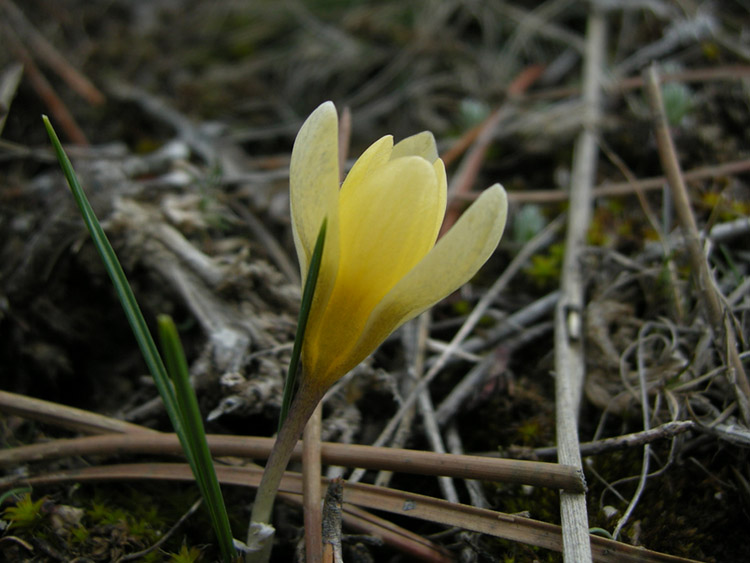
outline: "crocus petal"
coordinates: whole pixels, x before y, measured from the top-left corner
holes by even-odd
[[[434,234],[434,239],[436,240],[443,223],[447,204],[447,179],[445,166],[442,160],[438,158],[434,161],[433,166],[438,184],[437,192],[440,198],[436,210],[437,212],[436,227]]]
[[[507,212],[507,197],[503,188],[497,184],[485,191],[461,217],[454,226],[435,246],[416,267],[403,277],[375,307],[356,345],[348,355],[346,363],[338,367],[342,375],[362,361],[393,331],[457,289],[472,278],[496,248],[504,230]]]
[[[375,170],[388,162],[393,149],[393,140],[392,136],[388,135],[383,137],[371,145],[357,160],[347,175],[341,190],[348,190],[347,186],[360,184]]]
[[[335,258],[337,243],[337,233],[339,178],[338,145],[338,121],[335,107],[332,102],[325,102],[316,109],[304,123],[297,136],[292,153],[290,167],[290,198],[293,234],[303,280],[306,276],[310,260],[323,219],[328,218],[326,249],[329,260]]]
[[[397,143],[393,148],[391,159],[394,159],[406,156],[420,156],[432,163],[436,161],[438,157],[438,153],[436,143],[433,135],[430,131],[425,131],[406,138]]]
[[[346,267],[340,269],[339,274],[362,286],[362,293],[379,294],[372,306],[421,260],[434,245],[436,239],[432,235],[437,219],[437,209],[442,199],[439,193],[437,180],[432,165],[420,157],[404,157],[387,163],[355,184],[343,186],[340,195],[340,233],[346,238],[341,240],[341,261]]]
[[[419,263],[435,244],[438,219],[438,208],[442,201],[433,165],[421,157],[403,157],[389,162],[373,171],[356,184],[345,183],[340,194],[340,266],[334,290],[321,316],[316,318],[311,315],[306,334],[303,353],[306,370],[322,384],[329,385],[342,375],[340,366],[346,364],[347,370],[354,366],[348,358],[377,303],[411,270]]]
[[[390,158],[392,160],[406,156],[420,156],[433,164],[438,182],[438,192],[441,196],[441,200],[438,205],[437,210],[438,215],[435,236],[436,239],[444,218],[447,200],[447,180],[445,168],[443,161],[438,158],[437,146],[433,134],[428,131],[424,131],[415,135],[405,138],[394,146]]]

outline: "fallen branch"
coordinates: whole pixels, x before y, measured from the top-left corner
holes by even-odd
[[[562,534],[559,526],[522,517],[459,504],[412,493],[370,485],[344,483],[344,516],[348,513],[350,504],[469,530],[556,551],[562,551]],[[193,477],[187,464],[150,463],[94,467],[58,472],[27,479],[26,483],[35,486],[43,486],[76,482],[139,480],[191,481]],[[595,561],[605,563],[650,562],[687,562],[691,560],[651,551],[646,549],[587,534]],[[258,487],[262,474],[262,469],[249,467],[217,467],[217,475],[222,484],[253,487]],[[302,477],[299,473],[286,472],[281,484],[282,498],[291,499],[292,495],[297,497],[296,502],[301,502]]]
[[[539,486],[581,492],[584,488],[582,475],[574,468],[556,464],[466,455],[440,454],[422,451],[322,442],[321,447],[321,459],[324,464],[366,468],[374,470],[384,469],[404,473],[454,477]],[[175,434],[139,432],[67,439],[0,450],[0,466],[43,461],[68,456],[131,454],[135,453],[156,455],[163,454],[180,455],[182,450]],[[218,435],[207,435],[210,450],[214,456],[233,456],[261,459],[268,457],[274,442],[273,438]],[[302,443],[297,444],[292,459],[302,460]]]

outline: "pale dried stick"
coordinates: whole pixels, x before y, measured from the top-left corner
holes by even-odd
[[[557,464],[467,455],[442,455],[429,452],[391,448],[378,448],[324,442],[322,446],[322,459],[324,463],[378,470],[386,469],[405,473],[475,479],[538,486],[575,491],[584,491],[582,475],[573,468]],[[124,454],[181,455],[182,450],[176,435],[156,432],[131,432],[126,435],[114,434],[67,439],[0,450],[0,466],[15,465],[73,456],[91,455]],[[274,439],[242,436],[206,435],[213,456],[229,456],[259,459],[267,458],[274,443]],[[292,456],[292,460],[301,460],[303,448],[298,444]]]
[[[138,432],[156,433],[156,431],[146,427],[75,408],[0,390],[0,411],[28,418],[32,418],[39,421],[78,432],[94,434],[123,433]]]
[[[302,469],[303,481],[303,495],[305,546],[306,562],[311,563],[322,563],[322,543],[321,488],[321,443],[320,438],[322,419],[322,401],[317,407],[306,424],[303,436]]]
[[[684,421],[668,422],[647,431],[642,431],[580,444],[581,456],[587,457],[644,445],[653,441],[672,438],[683,433],[700,428],[698,424],[691,420],[682,420]],[[545,459],[557,457],[557,447],[542,447],[528,450],[528,456],[523,449],[518,457],[530,457]]]
[[[645,431],[650,430],[650,421],[648,397],[648,389],[645,372],[643,347],[647,332],[651,329],[651,324],[647,323],[640,331],[636,342],[628,348],[637,348],[637,371],[639,380],[643,427]],[[628,521],[644,490],[649,472],[651,452],[650,443],[646,442],[643,447],[643,460],[641,472],[636,490],[623,515],[619,520],[612,535],[613,539],[617,539],[623,527]],[[628,369],[626,365],[626,359],[629,355],[627,350],[621,355],[620,368],[620,373],[623,380],[627,379],[626,373]]]
[[[446,454],[446,449],[443,442],[438,425],[436,421],[434,408],[428,387],[424,387],[419,394],[418,403],[424,426],[424,431],[434,452],[440,454]],[[441,491],[445,499],[451,502],[457,503],[459,501],[457,492],[451,478],[447,476],[440,476],[438,480]],[[431,316],[429,310],[421,315],[418,321],[418,348],[425,349],[429,324]],[[422,373],[416,375],[420,377]]]
[[[296,284],[300,284],[300,279],[298,267],[290,259],[285,250],[278,240],[266,227],[263,222],[257,217],[244,205],[234,200],[229,200],[229,206],[249,228],[256,239],[258,240],[273,262],[286,277],[292,282]]]
[[[613,182],[607,181],[595,187],[592,193],[592,197],[597,198],[625,196],[634,194],[636,190],[650,191],[663,189],[666,178],[662,176],[639,179],[635,181]],[[697,181],[724,176],[734,175],[747,172],[750,168],[750,160],[744,159],[708,166],[704,166],[692,169],[684,173],[684,179],[688,181]],[[570,195],[568,191],[557,189],[547,189],[545,190],[523,191],[508,191],[508,201],[512,203],[531,203],[548,204],[569,201]],[[471,201],[475,200],[479,194],[475,192],[457,195],[456,199]]]
[[[562,222],[562,215],[549,224],[546,228],[527,243],[511,262],[503,273],[479,301],[460,329],[423,378],[408,397],[404,400],[397,412],[391,419],[372,446],[382,446],[389,438],[406,412],[417,401],[420,391],[428,386],[471,332],[499,293],[506,287],[515,275],[531,257],[536,252],[551,242]],[[364,474],[364,470],[355,470],[349,478],[348,482],[358,482]]]
[[[515,350],[526,345],[552,330],[553,321],[546,321],[521,331],[519,335],[497,347],[495,351],[482,358],[452,390],[443,400],[436,410],[436,418],[441,426],[445,425],[471,396],[476,394],[484,381],[500,376],[507,367],[508,359]]]
[[[488,374],[496,362],[495,356],[491,353],[486,356],[467,373],[463,378],[451,391],[440,404],[436,410],[436,420],[441,426],[446,424],[455,414],[470,395],[474,394],[484,380],[487,378]]]
[[[504,319],[496,327],[488,328],[482,338],[474,337],[466,340],[463,348],[468,351],[476,353],[480,350],[489,348],[508,337],[523,331],[526,326],[550,314],[553,310],[559,298],[559,291],[555,290],[531,303]]]
[[[739,353],[733,323],[728,321],[732,316],[725,308],[709,268],[706,257],[701,247],[699,231],[691,208],[689,198],[668,126],[656,68],[653,64],[648,70],[646,78],[647,92],[652,111],[660,159],[670,186],[677,216],[684,234],[692,269],[696,278],[698,294],[704,303],[707,317],[715,335],[721,339],[721,346],[725,349],[728,378],[734,389],[735,397],[741,412],[744,423],[750,426],[750,386]]]
[[[473,479],[465,479],[464,482],[470,497],[472,506],[483,508],[490,508],[490,503],[485,497],[481,482]],[[446,441],[451,453],[455,455],[460,455],[464,454],[463,446],[459,432],[455,424],[450,424],[447,429],[446,434]]]
[[[418,320],[412,320],[401,329],[401,338],[408,364],[412,364],[407,378],[405,376],[398,392],[408,395],[413,389],[417,382],[417,374],[421,377],[423,371],[425,350],[425,346],[420,347],[417,328]],[[402,448],[411,434],[411,429],[416,413],[416,407],[412,406],[402,418],[393,436],[389,443],[389,447]],[[385,487],[389,486],[393,475],[393,471],[381,470],[376,477],[373,484]]]
[[[585,110],[584,127],[576,141],[571,182],[570,207],[561,285],[561,295],[555,313],[555,360],[556,430],[558,446],[558,462],[582,469],[577,422],[584,377],[585,363],[582,341],[582,313],[584,306],[583,278],[580,261],[591,216],[591,197],[597,158],[597,125],[600,115],[601,70],[605,48],[605,18],[595,6],[588,19],[585,58],[583,96]],[[592,560],[585,493],[561,492],[560,497],[564,561],[585,563]]]
[[[353,504],[395,514],[401,517],[415,518],[449,526],[459,527],[481,533],[557,551],[561,551],[562,538],[559,526],[514,515],[448,502],[443,500],[399,490],[381,488],[370,485],[344,483],[344,518],[348,510],[348,505]],[[70,482],[140,480],[190,481],[194,478],[188,464],[149,463],[145,464],[127,464],[102,467],[85,467],[29,478],[25,481],[32,486],[50,485]],[[692,560],[650,551],[640,546],[633,546],[592,535],[591,540],[597,561],[610,563],[687,562]],[[217,466],[217,476],[222,484],[257,487],[261,480],[262,469],[255,467]],[[290,500],[301,493],[301,475],[286,471],[280,487],[280,496]]]

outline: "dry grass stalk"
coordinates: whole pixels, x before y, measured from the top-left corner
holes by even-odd
[[[80,409],[75,408],[0,390],[0,411],[32,419],[74,431],[92,434],[126,433],[141,432],[156,434],[157,432],[149,428]]]
[[[555,525],[526,518],[459,504],[398,490],[379,488],[371,485],[344,483],[344,519],[350,503],[360,506],[433,522],[448,526],[457,526],[468,530],[561,552],[563,544],[561,528]],[[27,481],[33,486],[50,485],[70,482],[111,481],[154,479],[173,481],[188,481],[193,479],[189,466],[185,464],[150,463],[92,467],[59,472],[32,478]],[[603,563],[670,562],[687,562],[691,560],[655,552],[596,536],[587,536],[591,543],[594,561]],[[263,469],[254,467],[235,467],[219,466],[216,471],[221,484],[258,487]],[[296,496],[295,502],[301,502],[302,476],[288,471],[282,480],[280,497],[290,500]]]
[[[325,464],[388,470],[406,473],[454,477],[540,486],[576,491],[583,491],[582,474],[573,468],[556,464],[465,455],[446,455],[422,451],[331,443],[323,443],[321,449],[322,460]],[[109,435],[75,438],[0,450],[0,465],[6,465],[40,461],[70,456],[132,453],[181,455],[181,448],[175,434],[138,432],[125,435]],[[244,457],[262,459],[268,456],[275,440],[270,438],[218,435],[207,435],[212,455]],[[302,459],[302,446],[300,442],[295,450],[292,459]]]
[[[656,67],[652,65],[648,70],[646,77],[647,92],[652,111],[660,158],[670,186],[676,212],[685,237],[692,271],[696,277],[698,293],[705,306],[706,315],[715,335],[719,338],[726,357],[726,365],[728,378],[733,387],[736,399],[745,424],[750,426],[750,385],[739,355],[738,346],[731,314],[723,305],[724,299],[715,283],[701,245],[699,233],[672,139],[669,130]]]
[[[322,403],[319,403],[313,414],[308,421],[303,434],[303,449],[302,456],[303,478],[303,496],[305,532],[305,544],[306,562],[311,563],[321,563],[323,547],[322,543],[321,486],[321,443],[320,438],[322,419]]]
[[[556,425],[559,463],[582,468],[577,421],[583,386],[585,363],[582,336],[582,312],[584,308],[584,291],[580,260],[591,215],[591,192],[595,174],[597,155],[597,126],[600,115],[601,70],[605,48],[605,18],[599,10],[594,9],[588,20],[584,76],[584,99],[585,109],[584,129],[580,134],[575,145],[568,224],[561,284],[561,295],[555,313],[555,355]],[[585,494],[561,492],[561,513],[564,542],[564,557],[566,561],[587,562],[592,558],[589,542],[589,528]]]

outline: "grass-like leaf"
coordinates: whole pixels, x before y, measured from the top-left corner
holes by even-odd
[[[194,460],[194,473],[203,497],[205,499],[212,523],[217,535],[221,551],[226,561],[235,556],[232,534],[224,502],[208,446],[196,395],[191,385],[188,367],[176,327],[171,317],[167,315],[159,315],[158,321],[160,340],[167,369],[175,389],[175,394],[182,426]]]
[[[180,423],[174,391],[156,346],[130,286],[115,253],[86,197],[73,168],[47,116],[43,116],[43,120],[63,172],[98,252],[109,275],[148,368],[151,373],[169,416],[178,434],[180,434]]]
[[[285,382],[282,404],[279,418],[278,429],[280,430],[287,416],[292,401],[299,365],[302,344],[314,294],[320,268],[325,241],[327,226],[327,217],[322,222],[311,259],[310,264],[303,291],[296,333],[291,357]]]
[[[185,390],[181,383],[177,387],[169,378],[163,362],[124,272],[79,182],[72,165],[63,148],[47,116],[43,116],[43,121],[66,179],[99,254],[113,284],[144,359],[155,382],[158,391],[206,502],[225,562],[230,561],[235,553],[225,508],[208,450],[194,392]],[[179,354],[184,358],[180,344],[176,361],[173,341],[168,336],[169,358],[177,362],[171,373],[180,373],[183,367],[186,373],[187,367],[179,365]],[[218,495],[220,504],[215,500]]]

